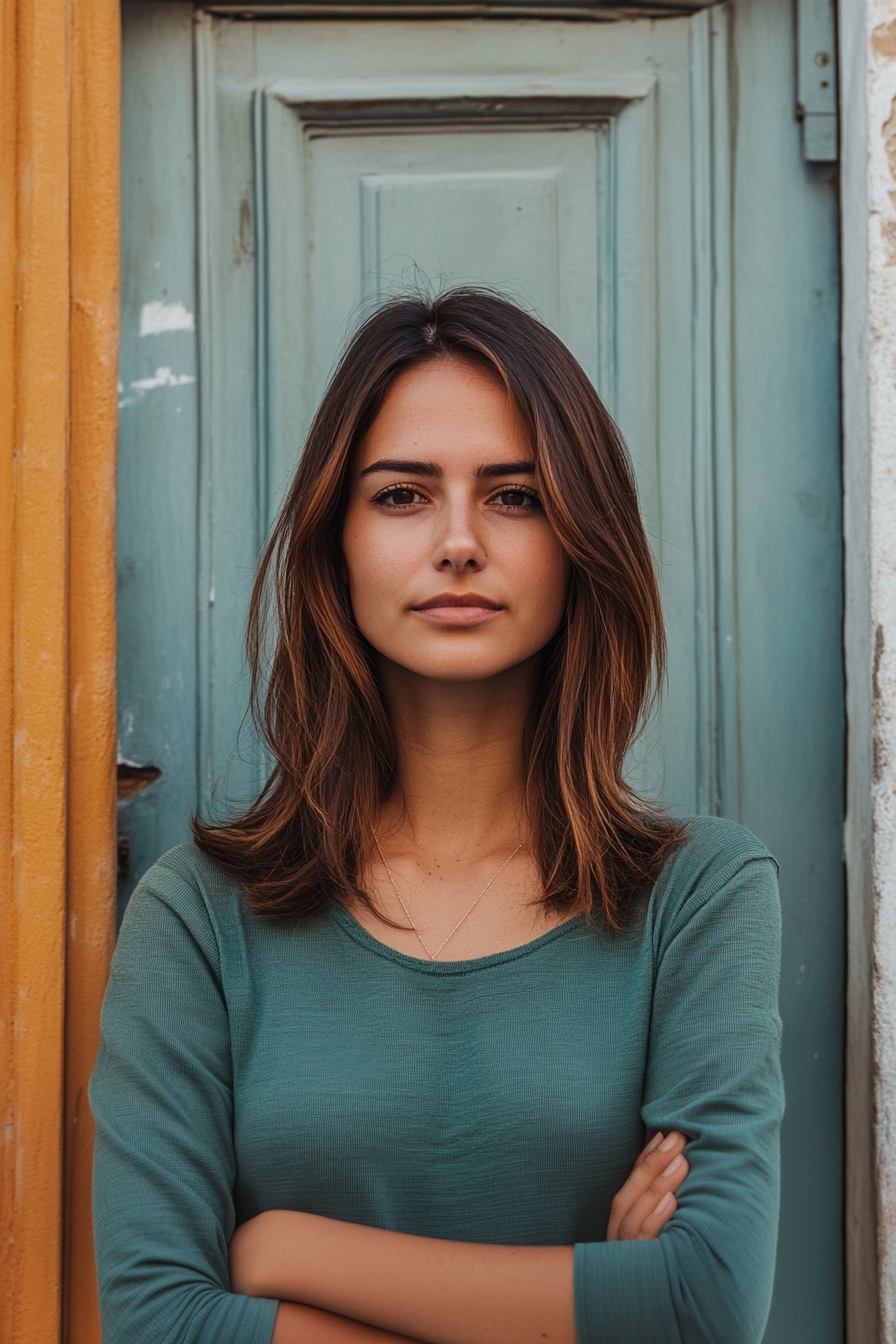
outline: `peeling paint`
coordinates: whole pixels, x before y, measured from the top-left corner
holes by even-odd
[[[191,332],[195,330],[194,316],[181,301],[169,303],[157,300],[146,302],[141,308],[139,332],[141,337],[179,331]]]
[[[239,221],[237,236],[234,247],[234,261],[238,266],[245,261],[254,259],[254,236],[252,210],[252,192],[251,185],[247,185],[240,202]]]
[[[896,18],[875,28],[871,35],[871,47],[875,54],[888,59],[896,59]]]
[[[878,621],[875,628],[872,674],[872,694],[874,708],[884,707],[883,694],[881,683],[881,667],[885,651],[885,627]],[[872,783],[878,785],[886,772],[888,761],[886,741],[875,725],[872,734]]]
[[[172,372],[171,367],[158,367],[152,377],[132,381],[129,385],[131,389],[140,392],[150,391],[157,388],[182,386],[194,383],[196,379],[194,375],[186,374],[177,375]]]
[[[890,106],[890,115],[882,127],[883,141],[891,176],[896,183],[896,96],[895,94]],[[896,207],[896,190],[890,189],[887,193],[892,204]],[[891,265],[894,259],[891,255]]]
[[[169,366],[162,366],[157,368],[151,377],[135,380],[129,384],[129,388],[135,395],[120,398],[118,405],[119,410],[138,404],[147,393],[161,388],[179,387],[196,383],[196,375],[188,374],[175,374]],[[119,383],[119,394],[123,390]]]

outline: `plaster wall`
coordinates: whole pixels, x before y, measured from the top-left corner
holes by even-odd
[[[840,0],[840,32],[843,110],[844,460],[846,558],[846,650],[849,733],[846,845],[849,890],[848,1175],[847,1253],[850,1267],[850,1338],[896,1344],[896,0]]]
[[[896,1339],[896,3],[892,0],[877,0],[869,6],[868,97],[868,327],[870,610],[873,633],[872,662],[872,799],[874,948],[873,978],[877,1119],[877,1152],[883,1336],[888,1344]]]

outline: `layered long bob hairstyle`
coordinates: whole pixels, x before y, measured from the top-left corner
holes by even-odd
[[[490,371],[505,385],[530,434],[543,508],[572,564],[564,623],[543,652],[540,685],[524,732],[529,843],[542,878],[544,905],[569,914],[587,913],[615,931],[630,923],[639,894],[648,889],[683,836],[679,825],[634,794],[624,778],[624,760],[663,676],[665,642],[657,579],[639,511],[634,472],[618,430],[578,362],[555,335],[512,303],[489,291],[454,289],[433,300],[407,298],[391,301],[372,315],[351,339],[321,404],[256,578],[248,622],[247,643],[256,723],[275,763],[265,788],[248,810],[221,825],[192,821],[196,845],[244,885],[254,912],[271,919],[297,919],[318,911],[329,901],[371,903],[359,882],[380,807],[400,786],[400,753],[377,671],[377,657],[354,623],[341,544],[351,459],[397,377],[415,366],[444,359],[464,360]]]

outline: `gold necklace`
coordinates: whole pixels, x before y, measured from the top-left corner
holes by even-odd
[[[522,841],[513,852],[502,864],[439,946],[434,952],[428,947],[401,896],[396,885],[393,872],[386,861],[377,835],[374,830],[373,835],[377,849],[395,895],[408,919],[418,940],[431,960],[435,961],[444,948],[509,863],[523,847],[526,842]]]

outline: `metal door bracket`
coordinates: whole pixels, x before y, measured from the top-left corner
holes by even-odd
[[[803,159],[808,162],[835,162],[838,157],[838,116],[837,73],[834,0],[797,0],[797,115],[802,121]]]

